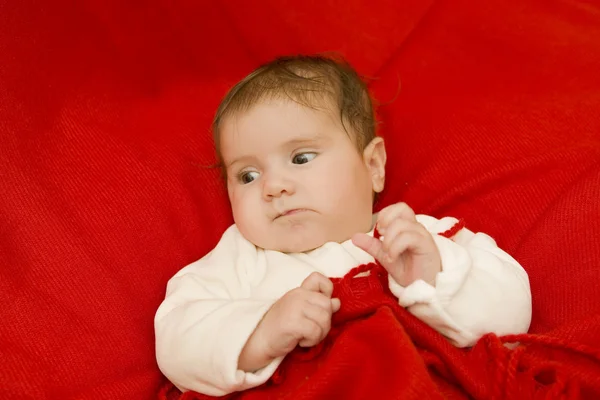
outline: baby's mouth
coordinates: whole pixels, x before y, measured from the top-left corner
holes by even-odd
[[[309,210],[302,208],[295,208],[297,209],[293,209],[287,210],[278,214],[275,218],[275,220],[280,218],[282,217],[286,217],[299,214],[302,213],[306,212]]]

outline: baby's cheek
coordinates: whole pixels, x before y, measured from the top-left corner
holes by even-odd
[[[242,223],[246,218],[247,214],[246,209],[247,208],[244,200],[244,196],[238,191],[234,191],[230,193],[230,200],[233,216],[235,220],[238,225]]]
[[[318,193],[325,195],[329,198],[334,197],[343,197],[344,193],[347,192],[347,187],[350,182],[350,178],[347,171],[339,167],[340,166],[333,163],[329,163],[324,165],[319,169],[313,172],[307,181],[312,182],[313,189]]]
[[[246,220],[255,221],[262,218],[264,211],[263,202],[260,194],[253,188],[247,188],[247,190],[239,190],[233,198],[232,205],[236,213],[240,214],[240,218]]]

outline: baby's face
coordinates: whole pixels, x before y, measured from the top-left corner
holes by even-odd
[[[374,156],[384,159],[375,161],[367,150],[361,154],[332,112],[313,110],[291,101],[273,100],[255,106],[245,113],[227,119],[221,126],[221,152],[227,171],[227,185],[235,223],[244,237],[258,247],[285,252],[304,252],[318,247],[327,242],[343,242],[358,232],[367,232],[371,229],[373,192],[383,189],[383,167],[385,163],[385,152],[381,139],[377,139],[379,149]]]

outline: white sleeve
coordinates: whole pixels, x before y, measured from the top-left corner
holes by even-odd
[[[488,333],[494,333],[498,335],[526,333],[529,328],[532,312],[531,293],[527,274],[517,261],[498,247],[495,241],[489,236],[483,233],[475,233],[465,228],[458,232],[451,240],[437,234],[451,228],[458,221],[452,217],[439,220],[430,216],[418,215],[416,219],[432,233],[441,255],[442,263],[442,270],[436,277],[435,287],[420,279],[406,287],[402,287],[390,278],[390,289],[398,298],[401,305],[407,308],[410,312],[445,336],[458,347],[466,347],[474,345],[479,338]]]
[[[251,282],[260,278],[260,267],[256,248],[242,237],[233,225],[225,233],[216,248],[203,258],[180,270],[168,283],[166,297],[158,309],[155,318],[156,353],[158,366],[166,377],[182,391],[191,390],[211,396],[219,396],[257,386],[269,379],[281,361],[277,359],[264,368],[253,373],[248,373],[238,369],[238,358],[244,346],[258,324],[276,299],[251,299]]]

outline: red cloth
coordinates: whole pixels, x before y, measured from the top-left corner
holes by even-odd
[[[150,399],[164,382],[154,360],[153,315],[163,297],[167,280],[181,267],[197,259],[213,247],[232,219],[217,171],[204,167],[216,161],[208,128],[216,106],[227,88],[258,64],[282,53],[339,51],[365,75],[374,78],[370,85],[380,102],[381,130],[389,149],[388,182],[379,206],[404,199],[420,213],[464,218],[470,228],[488,232],[529,271],[533,294],[533,332],[544,333],[580,325],[575,322],[600,312],[600,244],[596,238],[600,227],[600,114],[600,13],[597,1],[580,2],[520,0],[459,1],[300,1],[226,2],[153,0],[136,2],[86,0],[77,2],[28,0],[0,5],[0,302],[0,399]]]

